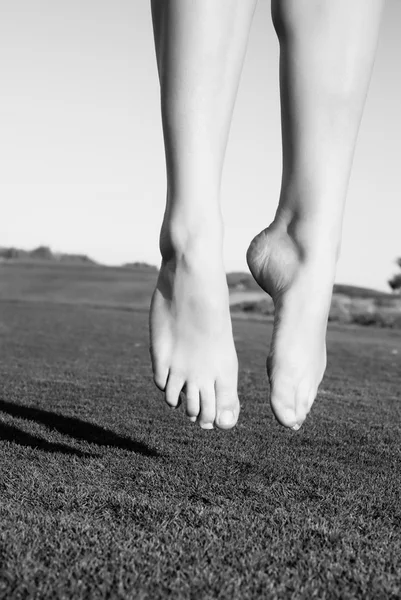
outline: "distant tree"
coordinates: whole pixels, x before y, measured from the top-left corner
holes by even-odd
[[[395,275],[388,281],[389,286],[391,287],[392,291],[397,293],[401,293],[401,273],[399,273]],[[401,269],[401,258],[396,259],[396,263]]]
[[[50,248],[46,246],[39,246],[30,252],[31,259],[32,258],[50,260],[54,258],[52,252]]]
[[[24,258],[28,255],[27,251],[13,247],[3,247],[1,248],[0,249],[0,258],[5,259],[19,259]]]

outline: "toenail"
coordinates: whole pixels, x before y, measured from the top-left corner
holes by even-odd
[[[293,431],[298,431],[300,429],[301,425],[297,423],[298,424],[295,424],[291,429],[295,430]]]
[[[203,424],[200,424],[200,427],[203,429],[208,430],[213,429],[213,424],[211,423],[207,423]]]
[[[195,421],[196,423],[197,417],[195,416],[191,416],[190,415],[189,420],[194,423]]]
[[[233,411],[229,410],[226,410],[219,414],[218,421],[218,423],[223,426],[228,426],[232,425],[235,420],[235,416]]]

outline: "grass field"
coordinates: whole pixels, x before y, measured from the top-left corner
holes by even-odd
[[[169,410],[152,382],[148,353],[145,283],[124,287],[125,300],[98,295],[98,303],[89,303],[87,290],[68,269],[51,274],[38,270],[25,284],[20,271],[9,268],[6,290],[0,293],[0,598],[113,598],[156,599],[350,598],[401,598],[401,331],[331,326],[328,335],[329,367],[312,413],[299,433],[284,430],[275,422],[268,407],[264,362],[272,329],[270,323],[234,319],[234,331],[240,362],[240,395],[242,407],[239,425],[231,432],[203,431],[186,420],[182,409]],[[102,270],[96,276],[88,269],[85,284],[101,288]],[[135,276],[108,272],[117,284]],[[55,297],[43,299],[41,290],[53,287]],[[62,301],[61,283],[71,292],[67,303]]]

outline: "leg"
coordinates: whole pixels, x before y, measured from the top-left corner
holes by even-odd
[[[273,297],[276,310],[274,332],[268,364],[268,370],[271,386],[271,403],[274,414],[283,425],[298,429],[311,408],[326,366],[325,336],[336,265],[340,246],[343,211],[355,145],[374,58],[383,0],[272,0],[273,20],[280,43],[280,79],[283,150],[283,171],[280,201],[273,223],[252,241],[247,256],[249,266],[258,284]]]
[[[157,286],[152,299],[150,319],[151,356],[156,385],[165,392],[167,404],[177,406],[181,390],[186,390],[188,416],[207,430],[215,424],[221,428],[231,428],[238,419],[237,375],[238,367],[232,334],[226,279],[222,256],[222,226],[219,196],[222,170],[230,123],[251,22],[257,0],[152,0],[152,13],[161,92],[161,105],[167,169],[167,201],[160,239],[162,262]]]

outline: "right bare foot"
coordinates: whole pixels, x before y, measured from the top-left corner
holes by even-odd
[[[214,226],[189,234],[184,226],[183,234],[176,235],[174,244],[168,225],[162,230],[161,245],[163,260],[156,288],[152,298],[150,317],[151,352],[155,383],[164,392],[167,403],[174,408],[178,405],[181,391],[185,392],[187,403],[187,413],[192,421],[197,421],[203,429],[212,429],[214,425],[222,429],[230,429],[236,424],[239,413],[239,403],[237,393],[238,362],[234,345],[229,307],[227,282],[222,257],[222,235]]]
[[[270,400],[272,409],[277,419],[282,425],[297,430],[305,419],[314,401],[326,367],[326,346],[325,339],[337,257],[337,247],[308,230],[311,224],[293,225],[276,218],[272,225],[257,235],[251,243],[247,253],[247,261],[252,274],[257,282],[273,299],[275,306],[275,317],[273,337],[267,367],[271,388]],[[302,242],[306,239],[321,239],[309,245]]]

